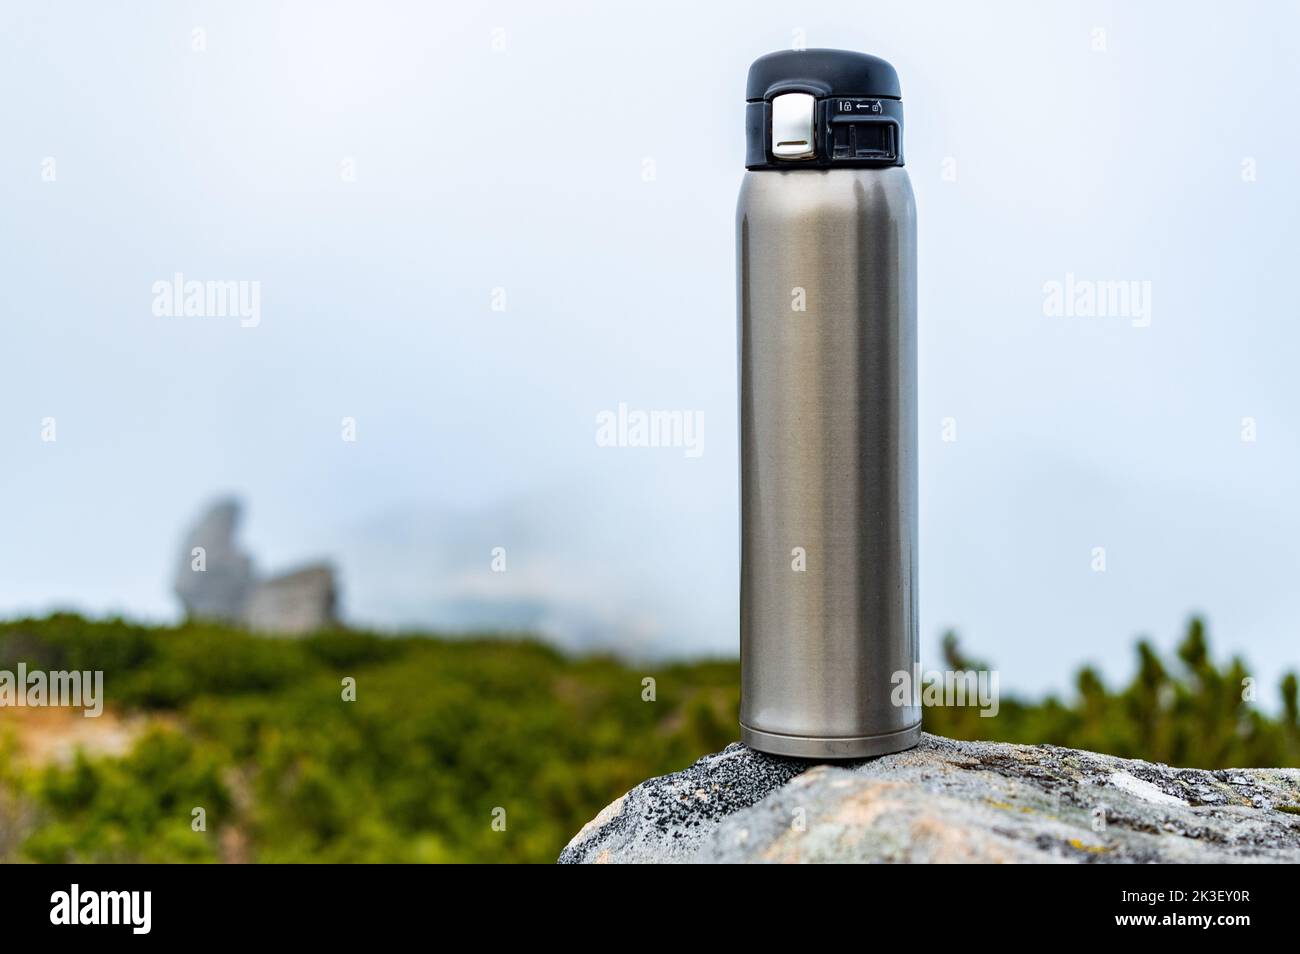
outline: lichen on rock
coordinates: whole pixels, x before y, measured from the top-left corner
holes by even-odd
[[[874,759],[828,764],[765,755],[736,743],[678,773],[645,781],[605,809],[574,838],[561,854],[560,863],[683,862],[1300,862],[1300,769],[1184,769],[1060,747],[954,741],[926,734],[915,749]]]

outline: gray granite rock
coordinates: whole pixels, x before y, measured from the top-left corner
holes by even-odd
[[[251,594],[244,615],[245,622],[253,631],[298,635],[314,632],[335,625],[336,621],[335,611],[337,599],[333,568],[326,564],[318,564],[299,569],[258,583]]]
[[[247,602],[255,584],[252,560],[239,546],[236,537],[241,515],[240,505],[236,499],[222,499],[213,503],[186,534],[176,572],[174,588],[188,617],[231,623],[241,623]]]
[[[736,743],[678,773],[645,781],[606,808],[576,835],[560,856],[560,863],[698,862],[1300,862],[1300,769],[1187,770],[1060,747],[953,741],[927,734],[915,749],[874,759],[825,765],[761,754]]]
[[[236,538],[242,510],[238,501],[227,497],[212,504],[186,536],[175,580],[175,591],[188,618],[210,620],[242,626],[264,633],[298,635],[337,625],[337,587],[333,567],[322,562],[273,577],[259,579],[252,558],[241,549]]]

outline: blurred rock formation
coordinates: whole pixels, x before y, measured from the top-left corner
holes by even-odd
[[[252,558],[241,549],[236,538],[242,507],[235,498],[224,498],[211,505],[186,536],[173,588],[189,618],[241,625],[260,632],[297,635],[337,626],[337,588],[334,569],[325,562],[316,562],[290,572],[263,578],[258,577]]]
[[[255,586],[245,607],[244,623],[255,631],[293,633],[308,633],[336,625],[335,607],[336,597],[333,568],[326,564],[315,564],[262,581]]]

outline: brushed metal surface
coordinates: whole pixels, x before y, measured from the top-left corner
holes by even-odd
[[[919,739],[920,710],[910,692],[904,705],[894,705],[895,672],[912,672],[918,660],[917,599],[916,240],[914,198],[906,170],[897,168],[746,172],[737,209],[741,458],[741,738],[760,750],[812,757],[858,757],[906,748]],[[795,571],[796,547],[805,553],[806,569]]]

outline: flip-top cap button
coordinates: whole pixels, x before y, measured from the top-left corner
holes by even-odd
[[[774,158],[794,160],[813,158],[815,154],[814,125],[815,97],[806,93],[786,93],[775,96],[771,101],[771,152]]]

